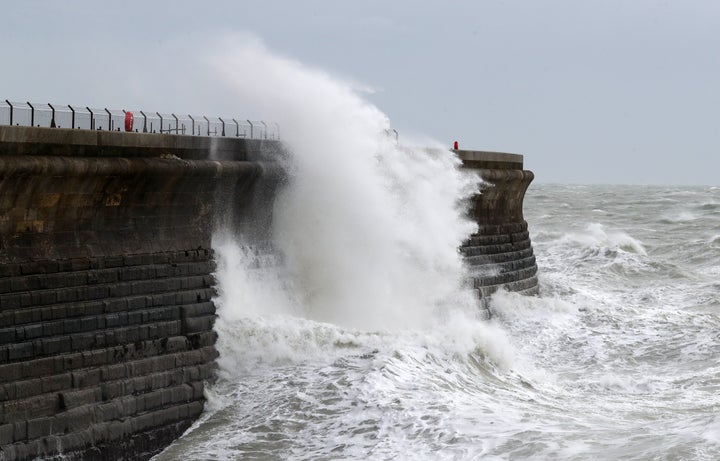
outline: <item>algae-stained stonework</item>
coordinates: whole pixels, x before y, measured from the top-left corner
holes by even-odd
[[[211,235],[219,202],[231,202],[247,194],[263,170],[259,163],[247,161],[249,154],[262,148],[263,141],[228,139],[213,140],[215,161],[206,160],[210,146],[207,138],[18,127],[0,127],[0,460],[25,460],[63,455],[65,459],[145,459],[158,452],[189,427],[202,410],[204,382],[213,376],[215,359],[213,254],[211,248]]]

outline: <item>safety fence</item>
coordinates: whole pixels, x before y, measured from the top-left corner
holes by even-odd
[[[259,120],[240,120],[200,115],[178,115],[171,113],[150,112],[141,110],[137,111],[84,107],[46,103],[16,102],[5,100],[0,103],[0,125],[12,125],[60,128],[171,134],[179,135],[237,137],[252,139],[263,139],[280,140],[280,129],[278,123],[269,123]]]

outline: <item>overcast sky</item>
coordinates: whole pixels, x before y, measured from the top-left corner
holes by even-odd
[[[387,114],[402,139],[434,138],[450,146],[457,139],[462,148],[524,153],[526,167],[536,172],[536,182],[720,185],[720,0],[478,0],[456,1],[339,0],[185,1],[3,1],[0,5],[0,98],[117,108],[145,108],[163,112],[200,113],[255,118],[239,101],[228,101],[211,70],[205,70],[202,57],[224,43],[217,37],[230,33],[254,35],[264,42],[269,50],[355,83],[369,101]]]

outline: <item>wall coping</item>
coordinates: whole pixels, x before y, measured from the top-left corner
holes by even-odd
[[[515,164],[518,169],[523,169],[524,155],[518,154],[488,151],[464,150],[453,150],[463,161],[476,162],[498,162],[510,164]]]
[[[224,137],[191,136],[185,135],[112,131],[17,126],[1,125],[0,130],[0,155],[92,156],[127,157],[156,157],[160,155],[171,155],[186,159],[203,159],[248,160],[248,156],[271,146],[280,146],[280,141],[252,139],[232,136]]]

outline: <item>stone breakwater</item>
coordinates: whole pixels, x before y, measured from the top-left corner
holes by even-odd
[[[269,228],[277,182],[283,178],[276,163],[262,160],[276,158],[283,150],[278,142],[270,141],[11,126],[0,126],[0,460],[61,459],[146,459],[162,450],[190,426],[203,410],[205,383],[213,379],[216,359],[214,257],[211,245],[213,231],[226,227],[261,242]],[[480,228],[461,248],[474,272],[474,282],[482,300],[501,287],[529,294],[537,292],[536,266],[522,211],[523,196],[533,174],[522,170],[522,156],[457,150],[465,168],[475,169],[486,183],[483,191],[472,199],[471,213]]]
[[[210,236],[220,217],[234,216],[221,206],[232,203],[234,211],[242,210],[257,194],[250,192],[264,171],[260,162],[248,161],[262,150],[277,148],[277,144],[254,140],[218,139],[21,127],[0,127],[0,460],[61,459],[148,459],[184,432],[202,411],[204,383],[213,378],[215,350],[214,262]],[[237,213],[235,217],[250,220],[255,213]]]
[[[471,199],[470,215],[478,224],[478,232],[474,234],[462,245],[461,250],[467,263],[471,267],[472,281],[483,304],[487,305],[487,298],[500,289],[531,295],[538,294],[537,266],[529,235],[527,222],[523,218],[523,202],[526,190],[534,177],[533,172],[523,169],[523,156],[517,154],[456,150],[463,163],[463,167],[477,172],[484,183],[480,192]]]

